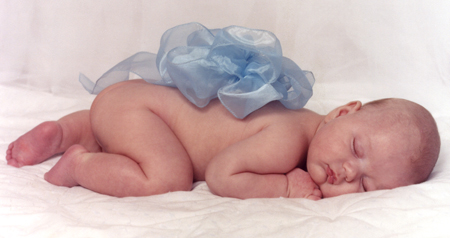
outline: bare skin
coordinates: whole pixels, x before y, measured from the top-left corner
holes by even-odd
[[[45,179],[52,184],[70,187],[79,185],[99,193],[120,197],[129,196],[144,196],[165,193],[171,191],[190,191],[193,181],[206,181],[211,191],[217,195],[237,198],[278,197],[296,197],[317,200],[323,197],[337,196],[342,194],[394,188],[414,183],[409,159],[419,146],[418,132],[411,123],[380,123],[389,115],[393,115],[400,109],[384,110],[362,110],[361,102],[355,101],[339,107],[324,116],[305,109],[289,110],[277,102],[270,103],[241,120],[232,116],[218,100],[212,100],[207,107],[200,109],[189,102],[177,89],[149,84],[139,79],[116,84],[105,89],[95,99],[90,110],[73,113],[54,122],[44,122],[9,145],[6,158],[9,164],[16,167],[37,164],[56,154],[64,153],[55,166],[45,175]],[[395,100],[400,106],[410,104],[405,100]]]
[[[65,152],[72,144],[81,144],[93,152],[97,152],[101,151],[101,147],[96,142],[92,132],[90,133],[89,111],[87,110],[67,115],[58,121],[52,121],[44,122],[25,134],[9,145],[6,156],[7,163],[15,167],[21,167],[27,165],[32,165],[40,163],[48,159],[52,156]]]
[[[45,122],[19,138],[9,146],[7,153],[8,164],[18,167],[40,163],[53,155],[65,152],[55,166],[45,175],[45,179],[53,184],[70,187],[79,185],[100,193],[121,197],[126,196],[143,196],[163,193],[171,191],[190,190],[193,182],[206,180],[211,190],[218,195],[242,198],[261,197],[302,197],[316,200],[321,198],[322,194],[305,169],[307,148],[310,141],[323,117],[306,109],[296,111],[288,110],[278,103],[272,103],[252,114],[243,120],[236,119],[216,100],[211,102],[207,108],[200,109],[192,105],[175,89],[153,85],[140,81],[130,81],[111,86],[100,93],[94,101],[90,111],[81,111],[67,116],[55,122]]]

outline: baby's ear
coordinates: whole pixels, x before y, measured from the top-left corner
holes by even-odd
[[[345,115],[354,113],[360,110],[362,106],[362,103],[359,101],[353,101],[341,106],[336,108],[326,115],[324,122],[326,123],[334,119]]]

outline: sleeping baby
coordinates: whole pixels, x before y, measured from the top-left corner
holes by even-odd
[[[383,99],[363,105],[357,100],[336,108],[324,116],[302,108],[311,95],[305,96],[306,75],[289,60],[276,54],[277,45],[269,47],[276,38],[264,31],[235,27],[219,31],[206,31],[195,24],[195,31],[191,31],[187,38],[199,44],[160,50],[156,60],[161,77],[157,83],[148,83],[148,79],[124,81],[110,78],[121,72],[142,72],[142,60],[135,59],[126,67],[122,63],[94,85],[84,85],[93,92],[97,86],[101,88],[90,109],[73,113],[55,121],[44,122],[25,134],[9,145],[6,157],[8,164],[17,167],[38,164],[57,154],[65,153],[44,178],[52,184],[69,187],[81,186],[96,192],[118,197],[155,195],[175,191],[189,191],[194,181],[205,181],[212,193],[222,196],[241,198],[261,198],[282,197],[318,199],[352,193],[394,188],[423,182],[429,177],[439,155],[440,141],[435,121],[429,112],[418,104],[402,99]],[[202,33],[209,33],[212,38],[204,40]],[[176,31],[162,37],[177,36]],[[240,42],[229,43],[231,38]]]

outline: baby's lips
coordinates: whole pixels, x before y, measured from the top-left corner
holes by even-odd
[[[326,172],[328,176],[327,181],[328,183],[333,184],[334,184],[334,183],[336,179],[334,172],[328,165],[326,171]]]

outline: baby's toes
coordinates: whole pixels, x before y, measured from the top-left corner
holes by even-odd
[[[11,166],[17,167],[21,167],[22,166],[15,158],[13,153],[14,143],[11,143],[8,147],[7,151],[6,152],[6,156],[7,164]]]

